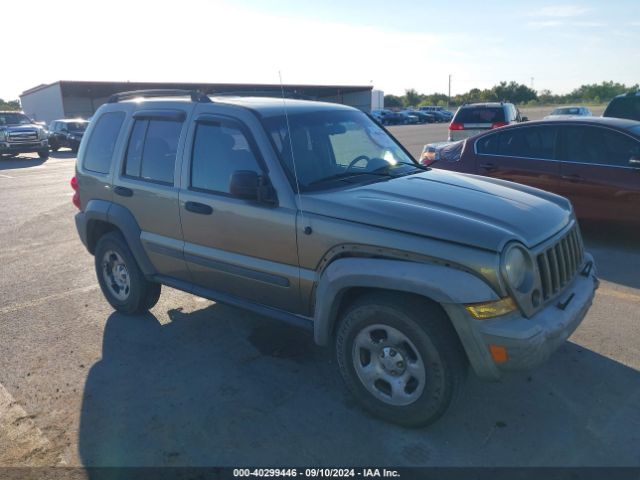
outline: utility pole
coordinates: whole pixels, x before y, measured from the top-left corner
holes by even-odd
[[[447,108],[450,108],[451,98],[451,80],[452,76],[453,75],[449,74],[448,79],[448,99]]]
[[[531,88],[533,91],[534,87],[534,78],[532,75],[531,80]]]

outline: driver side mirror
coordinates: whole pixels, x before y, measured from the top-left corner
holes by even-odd
[[[273,204],[277,204],[277,197],[274,189],[268,182],[265,176],[258,175],[258,172],[247,170],[238,170],[233,173],[230,180],[229,192],[232,196],[243,199],[256,201],[262,203]]]

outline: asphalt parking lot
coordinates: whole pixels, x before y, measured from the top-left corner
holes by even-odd
[[[330,353],[315,346],[308,334],[258,316],[164,287],[161,299],[149,315],[131,318],[114,313],[101,295],[93,269],[93,258],[84,250],[75,230],[69,180],[73,175],[74,157],[64,149],[45,162],[31,156],[0,160],[0,202],[3,212],[0,232],[0,465],[116,465],[161,466],[192,465],[335,466],[344,465],[571,466],[640,465],[640,235],[631,230],[591,224],[583,227],[586,244],[595,257],[602,283],[588,317],[565,345],[544,366],[530,373],[512,374],[499,383],[483,383],[471,375],[463,398],[436,424],[427,429],[408,430],[373,419],[358,408],[343,388]],[[390,127],[392,131],[416,156],[424,143],[443,139],[444,125]]]

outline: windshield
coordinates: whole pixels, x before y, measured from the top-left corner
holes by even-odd
[[[67,125],[67,129],[70,131],[85,131],[87,127],[87,122],[68,122]]]
[[[359,183],[409,173],[420,168],[385,131],[362,112],[352,111],[323,111],[288,115],[289,129],[284,114],[263,119],[266,130],[273,141],[284,167],[292,179],[297,175],[300,190],[306,190],[329,187],[333,183]]]
[[[4,112],[0,114],[0,126],[13,125],[30,124],[31,120],[25,115],[21,113],[15,112]]]

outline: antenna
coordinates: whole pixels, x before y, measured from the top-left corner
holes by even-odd
[[[281,88],[283,106],[285,117],[289,142],[289,144],[293,166],[293,172],[295,180],[296,188],[296,196],[298,200],[298,207],[300,211],[300,215],[301,221],[304,225],[303,209],[302,206],[302,202],[296,164],[294,151],[292,142],[292,138],[288,115],[287,104],[286,106],[284,87],[281,73],[282,72],[278,71]],[[306,233],[306,227],[305,230]]]

